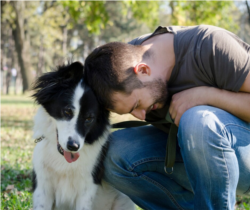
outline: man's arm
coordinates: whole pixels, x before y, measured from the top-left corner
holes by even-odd
[[[208,105],[220,108],[232,114],[245,121],[250,122],[250,57],[249,50],[250,46],[235,36],[223,30],[216,30],[208,36],[203,39],[199,53],[201,57],[197,57],[197,62],[201,71],[210,78],[211,82],[208,86],[197,87],[180,92],[174,95],[171,102],[169,110],[172,118],[175,119],[175,124],[178,125],[181,117],[184,112],[194,106],[201,105]]]
[[[241,92],[234,92],[216,88],[212,87],[207,87],[205,86],[192,88],[178,93],[173,95],[169,110],[171,116],[175,121],[175,123],[178,127],[181,117],[185,111],[195,106],[202,105],[208,105],[216,107],[224,110],[247,122],[250,122],[250,72],[248,75],[240,89]]]

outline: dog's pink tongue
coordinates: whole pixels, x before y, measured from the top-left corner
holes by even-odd
[[[79,153],[73,153],[64,151],[64,156],[67,162],[70,163],[71,163],[77,160],[79,157],[80,156]]]

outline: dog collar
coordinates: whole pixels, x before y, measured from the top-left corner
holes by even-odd
[[[60,144],[59,145],[58,136],[58,132],[56,128],[57,138],[57,148],[59,153],[64,156],[64,152]],[[35,143],[37,143],[41,141],[46,137],[42,136],[34,140]]]
[[[37,143],[41,141],[46,137],[42,136],[34,140],[35,143]]]

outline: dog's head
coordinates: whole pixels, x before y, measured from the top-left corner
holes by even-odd
[[[104,134],[109,124],[109,112],[102,107],[98,102],[91,88],[86,85],[83,80],[83,64],[76,62],[71,64],[58,67],[56,71],[47,73],[38,78],[34,87],[35,92],[33,96],[38,104],[42,105],[47,112],[53,119],[56,125],[57,131],[58,150],[65,158],[69,163],[77,160],[79,156],[79,152],[85,143],[87,144],[91,144]]]

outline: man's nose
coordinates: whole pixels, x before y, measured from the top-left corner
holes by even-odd
[[[138,110],[136,109],[132,111],[131,114],[135,117],[141,120],[145,120],[146,116],[146,111],[144,110]]]

